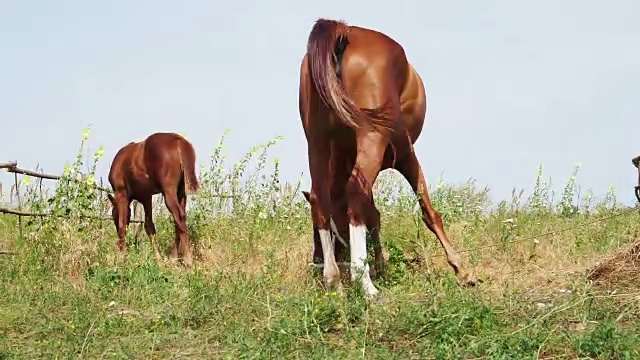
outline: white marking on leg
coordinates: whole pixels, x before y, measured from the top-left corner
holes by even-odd
[[[323,256],[324,264],[323,275],[327,286],[333,286],[333,283],[337,281],[339,285],[340,279],[339,269],[336,263],[334,252],[334,241],[329,230],[319,230],[320,239],[323,251]]]
[[[367,257],[366,244],[366,233],[364,225],[355,226],[351,224],[349,225],[350,233],[351,272],[351,278],[353,283],[359,277],[363,289],[367,297],[371,298],[376,295],[378,291],[371,280],[369,272],[369,266],[366,261]]]

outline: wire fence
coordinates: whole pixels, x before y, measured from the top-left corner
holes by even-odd
[[[38,186],[40,190],[41,201],[44,196],[42,190],[42,180],[52,180],[57,181],[62,178],[58,175],[53,175],[19,168],[17,161],[0,163],[0,171],[8,172],[14,174],[14,182],[11,193],[13,198],[14,193],[17,201],[17,209],[14,209],[0,206],[0,214],[16,215],[18,219],[20,237],[22,238],[23,234],[23,230],[22,217],[39,217],[43,218],[53,215],[45,213],[35,213],[22,210],[22,204],[20,196],[18,175],[30,176],[39,179]],[[567,228],[558,229],[548,232],[525,238],[514,239],[510,242],[521,242],[543,237],[576,228],[585,226],[597,222],[609,220],[632,211],[640,210],[640,204],[632,207],[630,207],[612,215],[587,221]],[[144,224],[142,206],[137,202],[133,201],[133,215],[130,223],[135,225],[134,231],[137,237],[141,229],[140,224]],[[635,187],[635,193],[640,203],[640,155],[632,160],[634,166],[638,168],[639,172],[638,186]],[[91,186],[102,193],[114,193],[111,189],[103,186],[103,181],[100,177],[100,184],[95,184]],[[497,246],[500,244],[491,244],[484,246],[471,249],[462,250],[459,252],[469,252]],[[112,221],[112,217],[108,216],[100,217],[82,215],[83,218]],[[13,253],[9,251],[0,250],[0,255]],[[2,184],[0,181],[0,194],[2,194]],[[70,181],[76,181],[73,179],[67,179]],[[219,197],[227,197],[220,194]]]
[[[17,216],[20,237],[23,238],[23,217],[38,217],[42,218],[52,216],[52,214],[23,211],[23,203],[20,194],[20,183],[18,175],[29,176],[38,179],[36,186],[38,187],[41,200],[44,200],[45,195],[42,189],[42,180],[48,180],[59,181],[61,176],[19,168],[17,160],[0,164],[0,171],[14,174],[14,181],[10,193],[10,203],[15,199],[16,208],[0,206],[0,213]],[[136,202],[133,202],[133,216],[129,223],[136,224],[140,224],[144,223],[142,212],[142,206]],[[113,193],[112,189],[103,186],[102,178],[100,178],[100,183],[92,185],[91,187],[103,194],[109,193]],[[88,216],[84,215],[80,217],[108,221],[113,219],[109,216]],[[139,225],[133,230],[137,233],[141,230]],[[0,182],[0,193],[2,193],[2,185]],[[70,181],[75,181],[75,179],[67,179]],[[0,255],[4,252],[0,250]]]

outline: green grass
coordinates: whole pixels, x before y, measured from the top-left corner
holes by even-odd
[[[384,303],[366,303],[358,289],[347,286],[344,293],[326,293],[321,287],[319,275],[309,267],[312,246],[309,208],[295,185],[280,185],[277,159],[269,172],[267,151],[276,141],[252,149],[241,162],[223,172],[222,140],[207,165],[201,169],[202,192],[190,198],[189,226],[197,258],[195,269],[186,269],[167,262],[156,263],[143,230],[138,248],[133,243],[133,229],[128,232],[129,251],[124,257],[118,255],[113,223],[78,218],[77,214],[96,215],[107,213],[106,199],[85,185],[93,179],[94,164],[84,164],[84,142],[77,160],[65,172],[70,179],[81,173],[86,182],[61,182],[48,203],[39,199],[32,187],[22,188],[30,208],[68,216],[27,223],[24,239],[18,239],[15,217],[0,216],[0,245],[15,250],[14,256],[0,256],[0,359],[72,358],[214,358],[467,359],[580,358],[631,359],[640,357],[640,287],[591,284],[584,272],[607,256],[634,242],[640,231],[640,214],[636,209],[604,221],[580,225],[622,211],[612,190],[602,199],[576,197],[576,179],[573,175],[557,202],[539,172],[532,195],[493,204],[473,182],[453,186],[440,181],[431,190],[433,201],[445,218],[446,228],[457,250],[484,248],[462,253],[467,266],[485,281],[476,288],[459,288],[436,239],[422,223],[414,197],[392,171],[384,172],[376,185],[376,202],[382,214],[382,242],[388,257],[388,277],[374,281],[384,296]],[[159,243],[166,249],[173,239],[173,227],[160,203],[155,211]],[[526,241],[527,237],[574,226],[569,230]],[[215,198],[210,194],[233,194],[234,200]]]

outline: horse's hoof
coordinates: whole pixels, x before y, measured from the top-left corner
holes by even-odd
[[[339,277],[336,279],[334,278],[328,281],[325,279],[323,282],[327,292],[332,292],[343,293],[343,285],[342,287],[341,279]]]
[[[385,296],[380,292],[377,293],[369,298],[369,302],[374,305],[384,305],[386,302],[387,304],[387,297]]]
[[[191,258],[189,257],[187,258],[183,258],[182,262],[185,267],[187,268],[191,268],[193,266],[193,262]]]

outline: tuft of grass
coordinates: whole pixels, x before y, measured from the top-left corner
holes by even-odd
[[[512,199],[492,203],[488,188],[479,188],[473,179],[463,184],[447,184],[442,176],[430,190],[433,202],[444,217],[448,233],[467,264],[484,282],[474,289],[459,288],[435,236],[425,229],[415,195],[395,171],[384,171],[375,185],[375,201],[382,215],[382,244],[388,255],[387,276],[375,281],[384,296],[383,304],[365,302],[358,288],[346,286],[344,293],[325,293],[317,273],[309,267],[312,245],[311,223],[308,205],[300,193],[302,185],[280,182],[278,160],[268,155],[280,138],[252,147],[237,164],[227,165],[224,154],[225,133],[200,171],[201,191],[188,199],[188,225],[197,260],[193,269],[185,269],[166,261],[156,262],[144,231],[136,244],[134,230],[128,230],[129,252],[124,256],[118,254],[113,223],[87,219],[79,215],[104,216],[110,212],[105,197],[91,188],[102,151],[87,155],[88,132],[84,134],[77,158],[66,169],[59,185],[43,201],[37,184],[20,185],[28,208],[57,216],[25,222],[25,237],[19,239],[15,217],[0,216],[0,244],[17,254],[0,258],[0,358],[303,358],[440,359],[483,358],[608,358],[631,359],[640,357],[640,286],[598,286],[587,279],[585,272],[604,257],[635,242],[640,232],[640,213],[617,204],[613,188],[600,200],[590,192],[580,198],[576,168],[557,200],[540,167],[531,194],[514,190]],[[173,240],[173,225],[160,197],[156,197],[155,216],[159,243],[166,250]],[[617,214],[603,221],[594,220]]]

